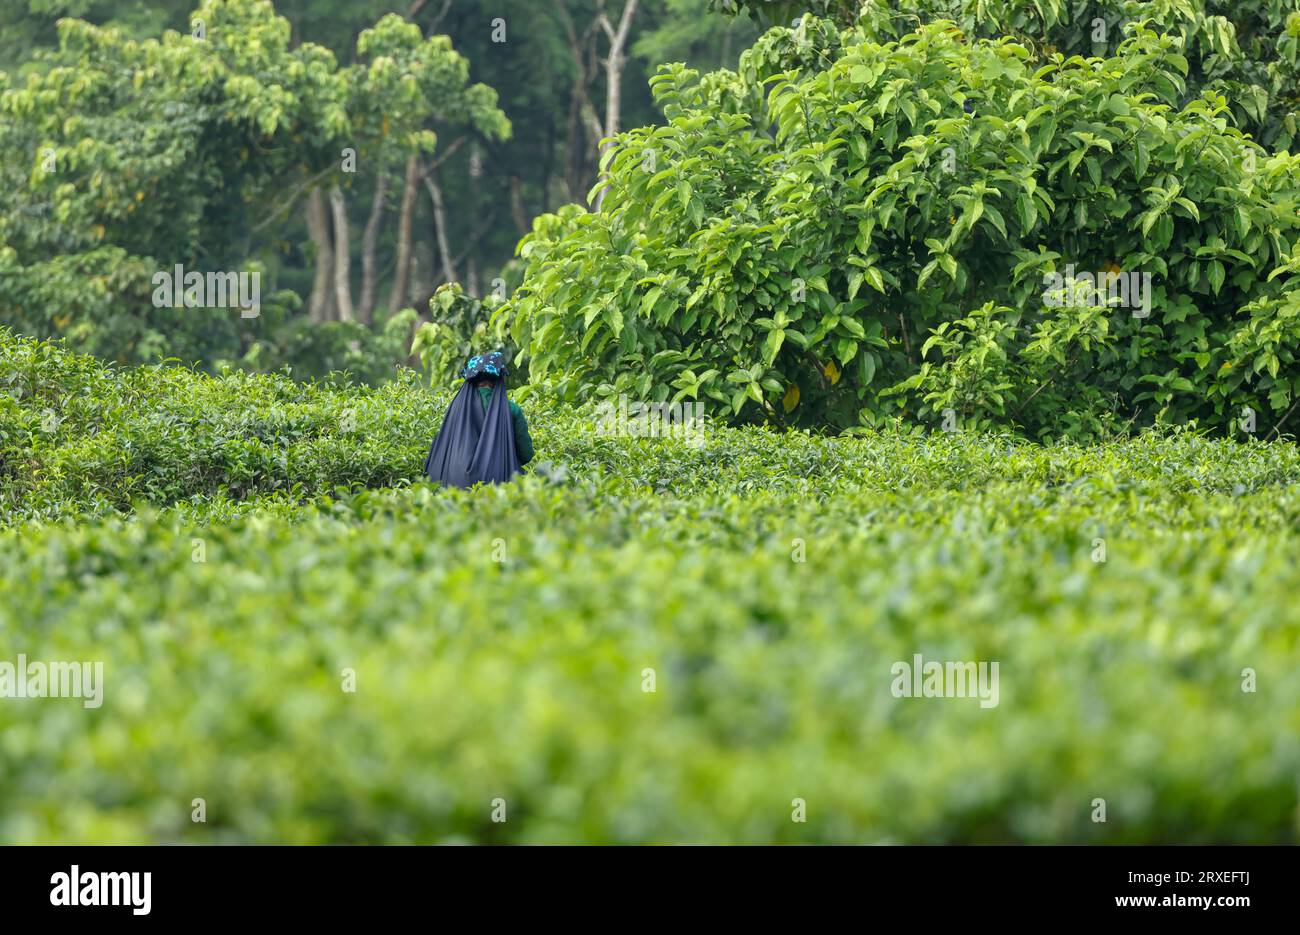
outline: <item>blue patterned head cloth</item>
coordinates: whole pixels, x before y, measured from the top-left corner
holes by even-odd
[[[504,355],[500,352],[495,351],[486,354],[471,357],[461,371],[461,378],[466,379],[471,379],[477,376],[486,375],[501,379],[507,376],[508,370]]]

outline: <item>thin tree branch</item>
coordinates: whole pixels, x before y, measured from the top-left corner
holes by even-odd
[[[461,147],[466,143],[469,138],[468,136],[463,136],[458,138],[451,144],[419,174],[422,181],[430,176]]]
[[[448,12],[451,6],[452,0],[445,0],[443,7],[436,17],[431,22],[427,31],[431,33],[435,29],[436,29]]]
[[[457,280],[454,261],[452,257],[447,234],[443,195],[441,189],[432,177],[426,173],[422,179],[430,197],[434,217],[436,240],[440,256],[443,278],[449,282]]]
[[[1266,438],[1278,433],[1281,427],[1300,404],[1300,395],[1274,427]]]
[[[335,171],[336,166],[331,166],[303,182],[281,206],[273,210],[264,220],[253,226],[250,233],[255,234],[259,232],[293,206],[301,195],[318,181],[331,172]]]

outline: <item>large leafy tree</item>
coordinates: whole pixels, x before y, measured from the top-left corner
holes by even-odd
[[[193,13],[190,33],[166,32],[161,39],[134,40],[119,29],[68,18],[59,22],[59,46],[23,84],[0,79],[0,316],[28,333],[64,335],[80,348],[121,359],[148,360],[163,356],[210,359],[236,355],[291,310],[284,297],[263,303],[263,318],[249,322],[227,312],[153,307],[153,275],[179,264],[194,270],[274,270],[276,243],[265,231],[266,223],[313,186],[347,183],[345,149],[362,160],[391,158],[393,150],[430,153],[437,140],[426,124],[434,113],[473,123],[484,133],[501,136],[510,130],[490,88],[469,84],[466,65],[444,36],[427,39],[397,16],[381,20],[360,42],[364,62],[341,68],[331,50],[311,43],[293,43],[289,23],[260,0],[208,0]]]
[[[1290,415],[1300,383],[1294,252],[1299,225],[1300,157],[1271,155],[1233,126],[1225,99],[1210,92],[1186,101],[1187,62],[1181,37],[1134,25],[1114,58],[1040,57],[1015,40],[973,40],[950,23],[927,24],[894,40],[888,15],[840,31],[824,19],[771,30],[741,60],[738,73],[666,68],[653,82],[669,123],[625,133],[609,162],[609,189],[599,215],[570,210],[542,222],[522,247],[528,274],[508,309],[534,375],[552,377],[570,393],[628,393],[643,399],[703,398],[733,417],[843,430],[893,419],[1017,427],[1040,437],[1084,436],[1131,422],[1196,419],[1230,428],[1246,407],[1267,431]],[[1148,275],[1150,313],[1089,301],[1061,307],[1046,284],[1070,271]]]
[[[132,35],[159,34],[165,27],[180,27],[194,6],[193,0],[9,0],[0,11],[0,70],[13,70],[32,63],[33,54],[39,49],[56,47],[58,43],[57,21],[62,18],[73,17],[101,24],[112,24]]]

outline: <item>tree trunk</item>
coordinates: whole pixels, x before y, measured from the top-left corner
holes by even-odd
[[[564,173],[562,179],[564,187],[564,200],[568,202],[577,202],[580,197],[577,190],[580,184],[576,177],[581,137],[581,127],[578,113],[580,105],[580,81],[575,79],[574,86],[571,90],[570,103],[566,129],[566,143],[564,149]]]
[[[333,269],[333,254],[324,198],[319,188],[313,188],[307,197],[305,207],[307,228],[314,247],[315,269],[312,290],[309,302],[309,317],[312,322],[323,322],[331,319],[333,306],[331,280]]]
[[[531,230],[528,216],[522,199],[522,183],[520,177],[516,174],[512,174],[509,178],[510,204],[513,220],[521,237],[528,234]]]
[[[555,140],[555,121],[547,121],[547,135],[546,154],[541,167],[540,185],[542,200],[540,214],[550,213],[550,184],[553,172]]]
[[[638,0],[626,0],[617,30],[612,27],[609,21],[602,13],[600,22],[610,41],[610,48],[606,61],[606,107],[604,133],[605,140],[610,140],[618,133],[621,113],[621,79],[626,60],[624,52]],[[605,196],[606,188],[601,188],[593,209],[598,212]],[[600,147],[601,157],[614,143],[607,142]],[[602,179],[607,175],[602,172]]]
[[[467,187],[469,195],[469,204],[472,218],[482,217],[481,200],[482,152],[476,144],[472,149],[468,165],[468,176]],[[476,297],[480,296],[476,238],[471,238],[471,242],[466,247],[467,260],[466,267],[465,289],[470,296]],[[518,176],[511,176],[509,180],[513,198],[518,186]]]
[[[436,236],[442,268],[442,275],[445,282],[453,282],[457,279],[447,234],[443,196],[440,188],[431,175],[426,175],[424,180],[432,205]]]
[[[412,220],[419,174],[417,158],[411,155],[407,162],[399,219],[394,277],[389,300],[389,313],[395,312],[406,306],[410,281],[411,238]]]
[[[338,317],[341,321],[352,322],[354,318],[350,280],[350,235],[347,214],[347,206],[341,189],[336,185],[331,185],[329,197],[334,226],[334,289]]]
[[[371,209],[363,235],[362,250],[362,280],[359,305],[357,309],[358,320],[367,325],[372,324],[377,284],[376,259],[378,238],[381,227],[385,204],[387,174],[381,169],[377,175]]]
[[[406,305],[415,309],[420,316],[426,316],[428,312],[428,300],[432,295],[438,284],[436,280],[436,271],[438,264],[433,255],[432,238],[416,238],[413,244],[410,284]]]
[[[587,89],[595,70],[592,47],[596,24],[594,20],[580,37],[564,5],[556,4],[556,11],[562,22],[575,68],[570,94],[566,133],[564,177],[565,200],[575,202],[583,197],[588,186],[586,170],[587,152],[582,139],[584,130],[591,130],[584,117],[584,110],[590,110]]]

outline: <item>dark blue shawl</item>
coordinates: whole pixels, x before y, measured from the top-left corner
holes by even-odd
[[[522,471],[516,448],[512,420],[503,379],[496,380],[486,412],[471,379],[466,379],[448,409],[425,463],[425,472],[432,481],[448,486],[469,487],[477,483],[498,483],[506,481]]]

